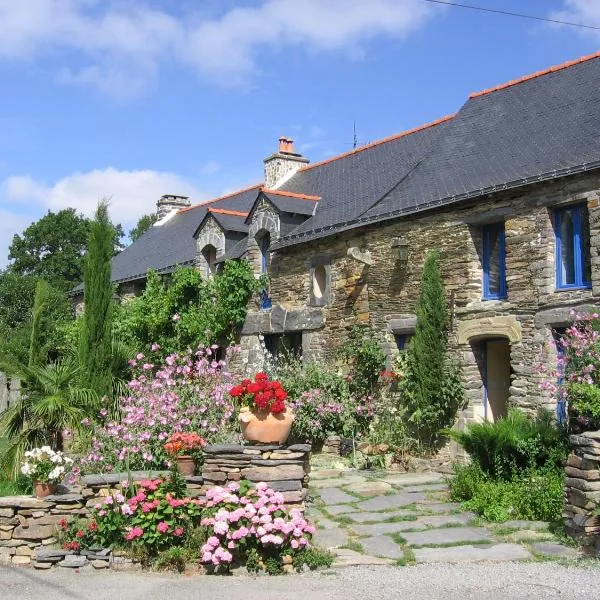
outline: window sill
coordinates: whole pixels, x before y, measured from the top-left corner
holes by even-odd
[[[508,296],[485,296],[481,298],[482,303],[483,302],[496,301],[504,301],[508,300]]]
[[[578,286],[580,285],[566,286],[556,287],[554,291],[557,292],[573,291],[582,290],[589,290],[593,289],[591,284],[589,285],[584,285]]]

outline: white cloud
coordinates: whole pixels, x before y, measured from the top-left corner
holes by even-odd
[[[8,264],[8,249],[12,241],[13,235],[20,232],[31,222],[30,218],[20,214],[16,214],[4,209],[0,209],[0,270]]]
[[[213,19],[199,13],[180,15],[153,8],[147,0],[125,0],[118,3],[99,0],[0,0],[0,60],[49,58],[60,65],[58,76],[61,82],[93,86],[118,98],[127,98],[139,93],[152,84],[161,63],[171,61],[187,64],[204,76],[226,85],[245,84],[257,68],[258,54],[263,50],[342,51],[352,56],[361,53],[363,43],[378,36],[403,37],[421,25],[436,9],[418,0],[265,0],[254,6],[234,7]]]
[[[156,201],[164,194],[174,194],[190,196],[191,201],[197,203],[207,196],[193,185],[177,175],[172,173],[146,170],[123,171],[111,167],[82,173],[74,173],[52,184],[41,183],[30,176],[14,176],[6,179],[0,187],[0,197],[8,203],[17,204],[23,207],[34,205],[44,209],[58,210],[72,206],[87,216],[92,215],[100,199],[105,198],[110,199],[110,210],[113,221],[129,226],[135,223],[141,215],[154,212],[156,208]]]
[[[549,16],[554,19],[571,22],[600,27],[600,1],[596,0],[565,0],[563,9],[561,10],[552,12]],[[599,37],[600,31],[596,31],[589,29],[577,29],[579,33],[585,35]]]

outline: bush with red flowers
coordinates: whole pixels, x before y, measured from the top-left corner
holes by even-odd
[[[253,410],[267,411],[275,414],[285,412],[286,405],[287,393],[284,389],[280,381],[272,380],[264,373],[261,372],[256,374],[254,381],[246,379],[229,390],[230,396],[237,400],[241,406],[245,406]]]

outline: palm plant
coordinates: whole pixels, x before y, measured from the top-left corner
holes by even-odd
[[[64,445],[63,430],[79,431],[82,427],[81,423],[83,419],[95,413],[98,407],[99,399],[97,392],[82,386],[80,368],[69,360],[40,365],[0,364],[0,369],[21,380],[23,392],[20,399],[0,416],[0,436],[8,438],[8,446],[1,459],[1,468],[14,478],[18,473],[18,468],[26,449],[46,444],[58,450],[62,450]]]

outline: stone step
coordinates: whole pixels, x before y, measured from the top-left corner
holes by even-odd
[[[438,548],[422,548],[413,550],[416,563],[458,563],[492,561],[514,561],[531,559],[532,555],[523,547],[517,544],[498,544],[493,546],[481,547],[470,545],[457,546]]]
[[[491,533],[487,529],[480,527],[454,527],[450,528],[431,529],[422,531],[410,532],[404,532],[402,536],[408,544],[416,546],[447,545],[463,542],[488,542],[494,539]]]

